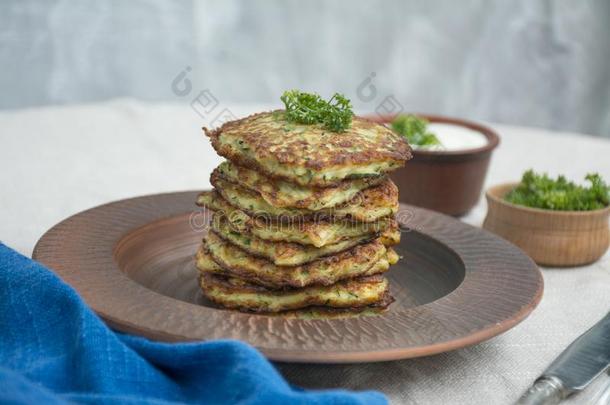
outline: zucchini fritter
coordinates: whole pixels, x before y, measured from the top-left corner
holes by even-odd
[[[238,232],[243,232],[247,231],[253,235],[265,240],[291,242],[320,247],[337,243],[341,241],[361,236],[379,234],[390,228],[397,229],[395,219],[387,217],[382,218],[374,222],[353,222],[346,220],[301,220],[290,222],[281,222],[273,221],[261,216],[252,217],[242,210],[238,209],[228,202],[216,191],[202,192],[198,197],[197,204],[205,207],[226,217]],[[391,238],[396,238],[396,233],[387,236]]]
[[[396,213],[398,209],[398,190],[396,186],[389,178],[377,185],[363,190],[350,200],[340,205],[316,211],[304,209],[284,207],[276,207],[270,204],[257,192],[246,188],[236,183],[226,180],[218,171],[214,171],[210,180],[212,184],[227,201],[251,215],[275,217],[285,219],[299,218],[320,219],[330,218],[341,219],[348,219],[353,221],[372,222]]]
[[[335,244],[328,245],[318,248],[311,245],[306,245],[290,242],[271,242],[252,235],[248,232],[238,232],[225,217],[214,215],[212,222],[211,228],[217,235],[253,255],[265,258],[271,261],[278,266],[292,266],[304,264],[315,260],[319,258],[343,251],[376,238],[378,235],[365,235],[341,241]]]
[[[296,290],[271,290],[251,284],[237,278],[225,277],[205,272],[200,275],[200,285],[205,296],[213,302],[227,308],[256,312],[277,312],[298,309],[313,306],[322,306],[336,308],[360,308],[368,306],[384,307],[390,304],[392,300],[389,291],[387,279],[381,276],[372,276],[346,280],[331,286],[312,286]]]
[[[214,130],[204,129],[217,153],[242,166],[246,166],[261,172],[271,177],[284,179],[305,186],[316,186],[325,187],[337,185],[343,180],[378,176],[402,166],[411,156],[410,147],[404,138],[383,125],[358,117],[353,118],[351,128],[344,132],[336,133],[324,129],[319,125],[295,124],[286,120],[283,110],[253,114],[245,118],[229,122]]]
[[[343,181],[336,186],[323,188],[317,187],[306,187],[279,179],[274,179],[249,168],[239,166],[229,161],[224,161],[215,170],[220,176],[229,181],[258,192],[269,205],[280,208],[286,207],[304,209],[315,211],[327,208],[331,208],[346,202],[355,197],[358,192],[380,183],[385,180],[384,176]]]
[[[269,288],[303,287],[314,284],[330,285],[342,279],[381,273],[388,270],[389,266],[387,248],[378,240],[356,246],[346,251],[305,264],[296,266],[278,266],[268,260],[253,256],[245,251],[230,243],[225,241],[212,231],[204,238],[204,243],[197,255],[197,267],[202,271],[211,271],[216,273],[238,277]]]

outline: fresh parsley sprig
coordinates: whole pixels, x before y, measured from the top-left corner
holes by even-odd
[[[302,124],[321,124],[324,128],[334,132],[342,132],[351,126],[353,112],[350,100],[336,92],[329,101],[322,99],[318,94],[302,92],[298,90],[290,90],[284,92],[280,99],[285,104],[285,112],[287,120]]]
[[[563,176],[558,176],[556,180],[551,178],[546,174],[539,175],[530,169],[523,174],[522,179],[518,186],[505,196],[505,200],[511,203],[540,209],[575,211],[586,211],[600,209],[610,205],[610,188],[599,174],[589,174],[584,178],[590,183],[589,187],[580,186],[568,180]]]
[[[422,147],[439,146],[443,146],[436,136],[427,130],[428,121],[413,115],[399,115],[391,122],[391,128],[397,133],[405,137],[410,145]]]

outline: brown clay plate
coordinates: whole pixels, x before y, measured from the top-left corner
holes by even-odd
[[[228,338],[243,340],[255,346],[271,359],[279,361],[328,363],[393,360],[434,354],[478,343],[506,331],[524,319],[535,307],[542,297],[543,281],[537,266],[519,249],[503,239],[449,217],[420,208],[403,205],[398,216],[404,231],[401,244],[396,249],[403,259],[388,272],[395,301],[383,314],[347,318],[307,319],[249,314],[215,308],[202,297],[197,285],[193,256],[204,232],[204,225],[209,213],[194,206],[197,192],[180,192],[139,197],[106,204],[75,215],[56,225],[42,237],[35,248],[33,257],[55,271],[64,280],[76,289],[84,299],[109,325],[117,330],[164,341],[184,341]]]

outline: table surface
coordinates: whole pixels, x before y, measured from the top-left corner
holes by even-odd
[[[0,112],[0,219],[1,241],[29,256],[36,241],[47,229],[68,216],[88,208],[117,199],[161,192],[210,188],[208,174],[221,161],[202,134],[201,125],[210,125],[210,117],[195,111],[187,104],[146,104],[126,99],[102,103],[74,106],[49,107]],[[430,403],[508,404],[517,399],[521,393],[568,344],[610,310],[610,253],[600,260],[590,266],[568,269],[543,269],[545,288],[542,302],[529,318],[509,332],[476,346],[425,358],[379,363],[352,365],[322,365],[276,364],[290,382],[309,388],[377,389],[387,394],[393,403],[425,404]],[[530,168],[555,175],[561,173],[575,179],[582,179],[587,172],[597,172],[610,179],[610,141],[588,136],[501,125],[492,125],[500,134],[501,144],[494,154],[485,185],[517,180],[523,171]],[[592,398],[609,378],[603,377],[585,392],[573,397],[568,403],[584,403]],[[476,208],[461,220],[477,226],[481,224],[487,209],[483,197]],[[227,107],[236,117],[273,106],[233,105]]]

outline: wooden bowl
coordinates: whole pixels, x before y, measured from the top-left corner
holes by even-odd
[[[466,127],[483,134],[489,142],[483,147],[453,151],[437,151],[413,150],[413,158],[402,168],[394,172],[390,176],[400,189],[399,198],[401,202],[426,208],[454,216],[464,215],[476,205],[480,197],[493,149],[499,144],[499,137],[492,129],[470,121],[434,115],[414,114],[427,120],[432,123],[442,123]],[[382,115],[367,117],[375,122],[384,123],[390,123],[396,115]]]
[[[508,240],[521,248],[539,265],[561,267],[584,265],[598,260],[608,249],[610,237],[610,233],[608,221],[610,214],[610,207],[592,211],[556,211],[533,208],[512,204],[504,200],[504,196],[510,191],[516,187],[518,183],[500,184],[487,190],[486,196],[488,203],[488,212],[483,225],[484,228]]]

